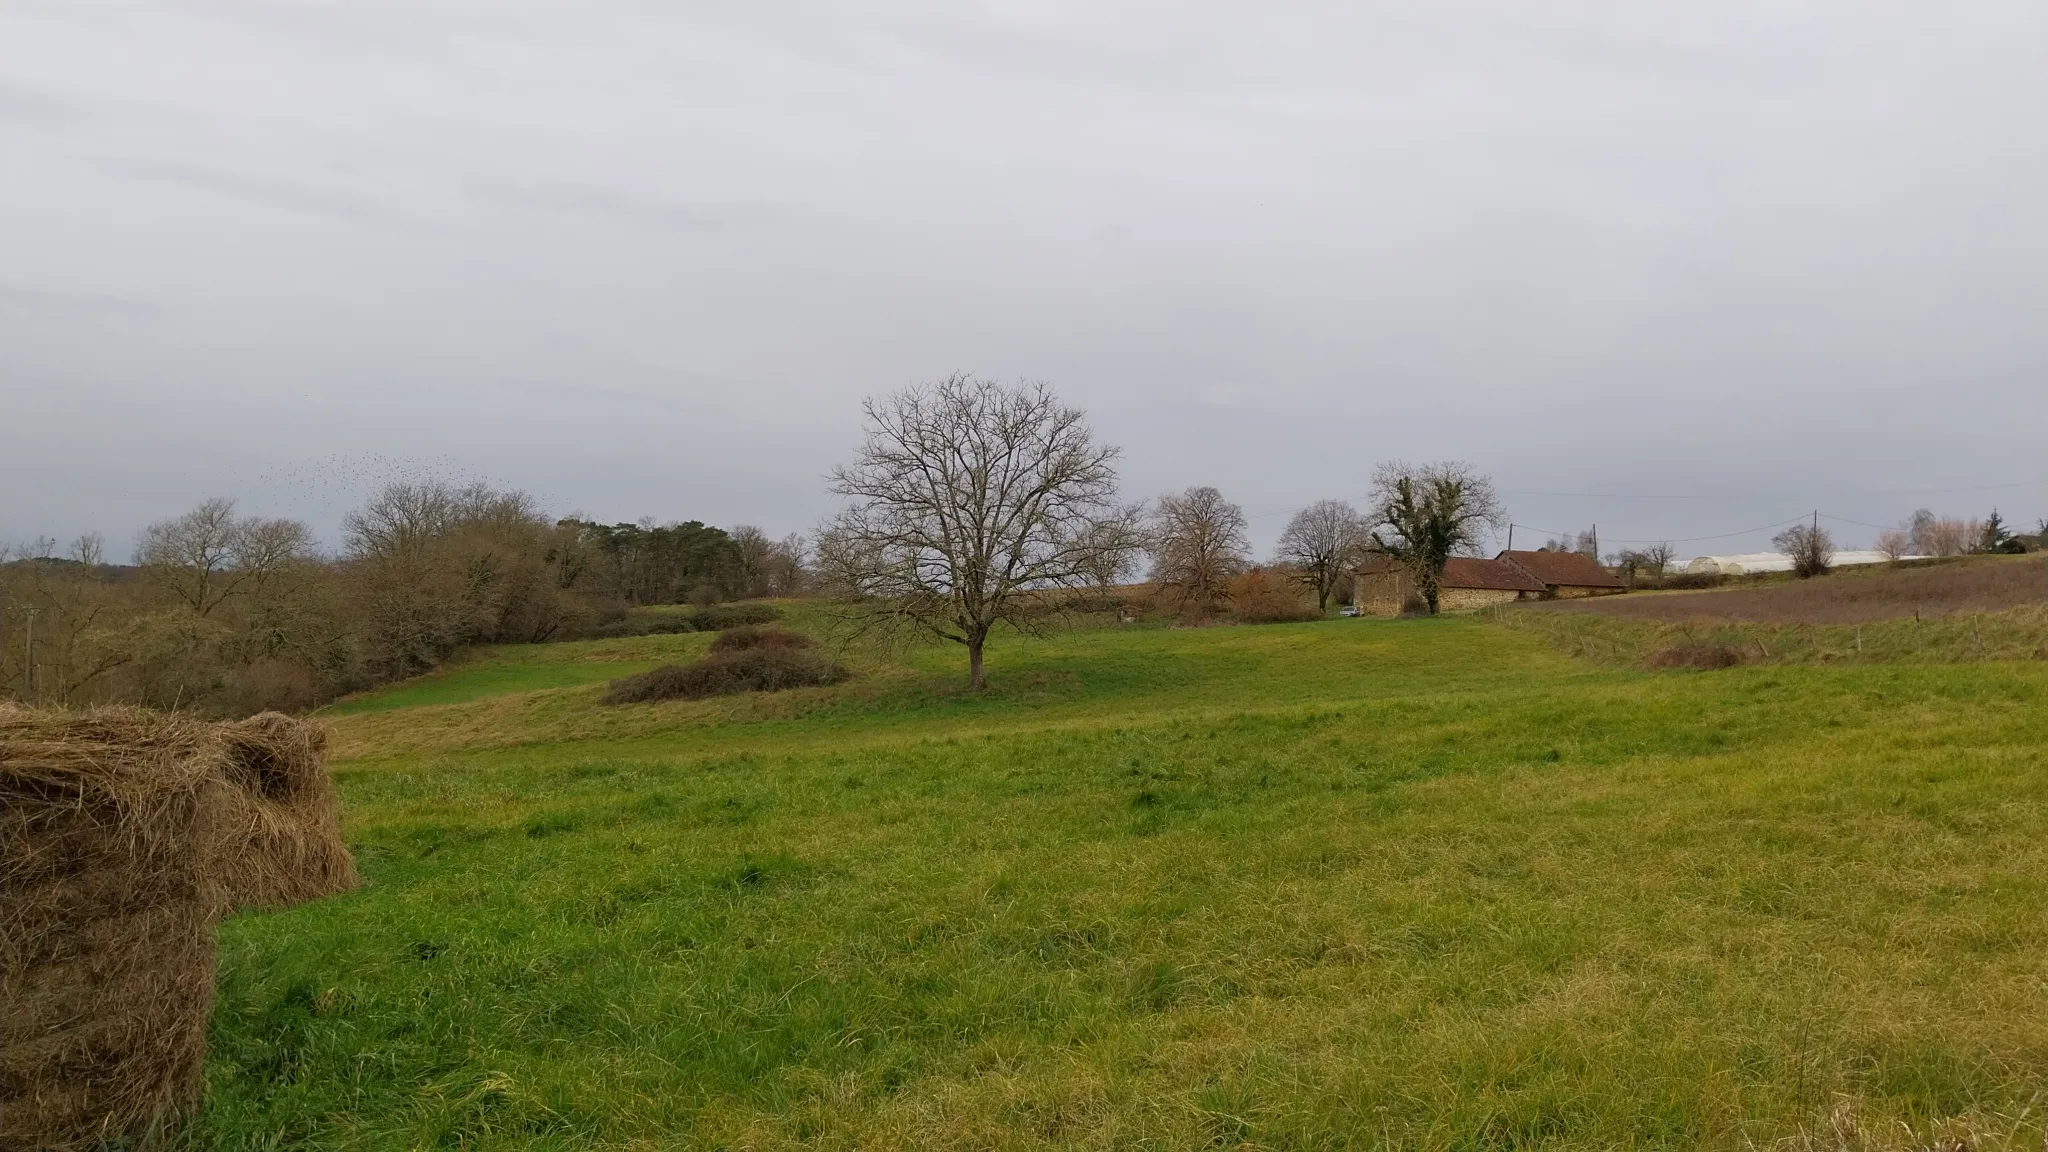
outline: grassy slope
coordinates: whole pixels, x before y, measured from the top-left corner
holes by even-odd
[[[847,687],[754,700],[598,710],[588,686],[338,716],[336,768],[370,888],[339,900],[227,924],[208,1101],[192,1140],[219,1147],[1338,1146],[1743,1146],[1825,1130],[1831,1113],[1874,1132],[1946,1120],[2039,1146],[2035,1096],[2048,1066],[2048,921],[2047,669],[2039,665],[1813,667],[1651,675],[1572,664],[1538,638],[1463,619],[1081,634],[999,650],[986,699],[953,689],[954,652],[926,652]],[[599,651],[651,661],[626,643],[496,654],[449,678],[545,685]]]
[[[446,668],[387,688],[343,699],[322,710],[323,717],[336,717],[408,709],[427,705],[458,704],[504,696],[604,682],[674,661],[687,661],[703,654],[712,638],[709,634],[681,634],[545,645],[511,645],[468,652]]]
[[[1805,624],[1704,617],[1666,621],[1587,611],[1554,611],[1543,605],[1495,612],[1490,618],[1522,631],[1544,636],[1562,652],[1612,666],[1639,666],[1659,652],[1679,645],[1725,646],[1747,663],[1784,665],[1893,662],[1952,663],[2048,659],[2048,606],[2027,606],[2000,611],[1921,618],[1907,617],[1848,624]],[[1669,601],[1704,601],[1722,593],[1671,593]]]

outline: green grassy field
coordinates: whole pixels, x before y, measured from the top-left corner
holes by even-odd
[[[1489,617],[1510,627],[1544,636],[1557,649],[1589,661],[1615,666],[1641,667],[1671,648],[1708,646],[1725,649],[1742,663],[1790,665],[1901,662],[1920,664],[2048,660],[2048,606],[2033,605],[1990,612],[1882,619],[1861,623],[1812,624],[1706,618],[1663,620],[1622,617],[1591,611],[1507,609]],[[1659,602],[1680,605],[1690,600],[1715,598],[1722,593],[1674,593]]]
[[[957,650],[868,659],[849,685],[763,697],[601,709],[594,680],[699,650],[702,635],[504,650],[333,710],[334,767],[367,886],[355,895],[226,924],[207,1101],[186,1139],[204,1148],[1334,1148],[1923,1147],[1947,1133],[1986,1147],[2040,1147],[2048,1070],[2048,665],[1844,665],[1652,674],[1570,660],[1538,636],[1465,618],[1182,630],[1089,631],[995,648],[988,695],[962,693]]]

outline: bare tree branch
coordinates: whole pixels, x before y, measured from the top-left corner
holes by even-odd
[[[1062,406],[1048,385],[1028,383],[1009,386],[960,374],[864,402],[866,439],[856,460],[831,472],[831,489],[850,503],[818,533],[815,561],[824,584],[858,606],[852,615],[858,628],[901,624],[968,647],[971,686],[984,687],[983,651],[996,623],[1034,630],[1059,603],[1047,594],[1098,580],[1107,556],[1130,533],[1122,527],[1132,514],[1116,502],[1115,448],[1096,443],[1080,410]]]
[[[1203,486],[1164,496],[1157,501],[1152,515],[1148,545],[1153,561],[1152,579],[1182,615],[1204,620],[1228,600],[1227,582],[1250,565],[1245,518],[1240,507],[1226,500],[1216,488]]]
[[[1325,499],[1302,509],[1291,518],[1278,541],[1276,559],[1291,570],[1297,579],[1316,593],[1318,614],[1327,611],[1328,602],[1369,540],[1364,520],[1348,502]]]

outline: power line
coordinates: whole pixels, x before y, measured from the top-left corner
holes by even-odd
[[[1881,525],[1823,513],[1818,514],[1823,518],[1842,523],[1877,529],[1881,531],[1889,531],[1899,526],[1895,525]]]
[[[1714,540],[1746,535],[1782,527],[1806,519],[1805,515],[1800,515],[1760,527],[1718,534],[1683,538],[1660,537],[1638,538],[1605,538],[1615,543],[1684,543]],[[1524,524],[1517,522],[1510,526],[1536,532],[1547,536],[1560,537],[1571,534]]]
[[[1501,495],[1551,498],[1716,501],[1778,499],[1799,499],[1803,493],[1728,493],[1714,494],[1573,492],[1542,490],[1503,490]],[[1936,494],[1967,491],[1989,491],[2048,486],[2048,479],[1998,484],[1935,488],[1844,490],[1824,494],[1842,497],[1864,497]],[[1301,511],[1310,505],[1297,506],[1248,514],[1246,519],[1254,520]],[[1867,527],[1890,528],[1822,513],[1824,517]],[[1364,496],[1341,497],[1344,502],[1353,503],[1365,500]],[[1646,542],[1654,538],[1644,538],[1625,542]],[[1710,536],[1687,539],[1713,539],[1721,536]],[[1742,533],[1726,533],[1722,536],[1738,535]]]
[[[1801,493],[1736,493],[1714,494],[1601,493],[1530,490],[1503,490],[1503,495],[1590,499],[1695,500],[1714,501],[1762,499],[1798,499]],[[1966,491],[1988,491],[2048,485],[2048,479],[2011,483],[1940,488],[1925,488],[1841,490],[1822,494],[1840,497],[1927,495]]]

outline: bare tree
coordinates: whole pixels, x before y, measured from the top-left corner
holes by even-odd
[[[1609,557],[1609,566],[1617,568],[1627,580],[1630,588],[1635,588],[1637,576],[1646,576],[1653,580],[1660,580],[1671,563],[1673,549],[1668,543],[1660,543],[1646,548],[1625,550]]]
[[[765,597],[772,594],[769,571],[774,559],[774,543],[762,529],[752,525],[738,525],[728,532],[738,557],[738,591],[741,598]]]
[[[1922,555],[1945,557],[1962,555],[1971,551],[1981,537],[1981,527],[1976,521],[1945,517],[1934,520],[1923,527],[1919,543]]]
[[[1547,540],[1540,550],[1554,552],[1577,552],[1599,561],[1599,545],[1596,526],[1578,534],[1567,533],[1559,538]]]
[[[754,525],[739,525],[728,531],[738,565],[735,581],[737,594],[742,598],[796,595],[803,590],[807,575],[805,562],[808,546],[801,534],[791,534],[778,541],[768,537],[764,531]]]
[[[1876,550],[1884,554],[1888,560],[1895,562],[1909,554],[1912,545],[1910,536],[1906,530],[1890,529],[1880,532],[1876,540]]]
[[[154,523],[144,529],[138,542],[137,559],[147,575],[200,616],[208,616],[239,581],[231,572],[242,529],[232,499],[211,498],[183,516]]]
[[[475,642],[526,642],[543,640],[556,633],[570,614],[565,585],[578,565],[572,527],[555,523],[524,493],[475,484],[460,487],[433,481],[390,484],[344,520],[349,608],[369,666],[382,675],[408,675],[433,666],[460,645]]]
[[[209,615],[227,599],[243,593],[262,589],[284,569],[307,561],[312,555],[311,531],[300,521],[237,516],[233,500],[214,498],[181,517],[155,523],[142,530],[137,557],[147,575],[202,618]]]
[[[1451,556],[1477,551],[1486,533],[1504,521],[1504,511],[1491,481],[1464,463],[1452,462],[1412,465],[1399,461],[1383,464],[1374,472],[1372,547],[1401,561],[1432,616],[1438,612],[1440,587],[1445,564]]]
[[[1670,542],[1660,542],[1639,550],[1644,572],[1656,580],[1661,580],[1674,561],[1675,551]]]
[[[1937,554],[1931,548],[1930,534],[1938,519],[1929,508],[1919,508],[1901,526],[1914,552],[1923,556],[1929,556]]]
[[[1789,555],[1792,559],[1795,573],[1802,578],[1825,574],[1831,565],[1835,549],[1831,536],[1815,522],[1811,524],[1802,523],[1786,529],[1773,538],[1773,547]]]
[[[1622,577],[1630,589],[1636,588],[1637,577],[1647,571],[1646,559],[1640,550],[1627,549],[1615,554],[1611,554],[1607,559],[1608,566],[1616,570],[1618,575]]]
[[[1250,566],[1245,517],[1240,507],[1226,500],[1215,487],[1200,486],[1159,498],[1150,520],[1148,545],[1153,561],[1152,578],[1181,614],[1203,619],[1228,599],[1227,582]]]
[[[794,596],[804,593],[812,582],[812,574],[808,562],[811,546],[802,534],[791,532],[771,547],[770,582],[775,595]]]
[[[1086,542],[1087,581],[1098,593],[1115,587],[1135,572],[1146,549],[1146,538],[1138,519],[1129,515],[1102,521],[1093,527]]]
[[[831,472],[831,491],[851,501],[819,534],[816,557],[831,587],[853,599],[851,618],[858,628],[903,624],[966,647],[971,688],[984,688],[984,651],[990,632],[1000,623],[1036,631],[1060,603],[1053,594],[1086,584],[1098,565],[1102,526],[1128,520],[1131,512],[1116,502],[1115,448],[1097,443],[1080,410],[1064,406],[1043,382],[1008,385],[960,374],[864,402],[866,437],[856,460]]]
[[[1335,500],[1321,500],[1302,509],[1291,518],[1279,540],[1275,558],[1295,571],[1299,581],[1315,591],[1318,614],[1326,613],[1328,604],[1367,541],[1367,532],[1363,517],[1348,503]]]
[[[247,573],[251,590],[259,594],[270,591],[281,577],[302,567],[312,560],[315,552],[311,531],[303,522],[287,519],[252,519],[244,520],[234,560],[237,569]]]
[[[72,560],[88,568],[97,568],[104,563],[104,538],[99,532],[87,532],[76,538],[70,548],[70,556]]]

